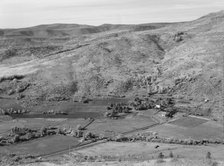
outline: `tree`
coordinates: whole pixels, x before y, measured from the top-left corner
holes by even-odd
[[[172,158],[174,157],[173,152],[172,154],[172,150],[169,154],[169,157]]]
[[[211,159],[211,153],[209,152],[207,152],[206,157],[206,159]]]
[[[79,123],[76,128],[78,130],[82,130],[83,129],[81,125]]]
[[[158,156],[158,159],[163,159],[164,157],[164,155],[161,151]]]
[[[164,159],[164,155],[161,151],[158,156],[158,158],[157,163],[161,163],[164,162],[163,157]]]
[[[40,133],[42,137],[45,136],[46,132],[47,129],[43,126],[42,126],[40,130]]]

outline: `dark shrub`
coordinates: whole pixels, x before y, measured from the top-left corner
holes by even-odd
[[[1,61],[7,59],[8,59],[17,55],[17,49],[13,48],[7,48],[9,49],[5,50],[5,52],[4,52],[2,57],[0,57],[0,59]]]

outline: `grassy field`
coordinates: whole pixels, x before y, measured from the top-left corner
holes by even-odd
[[[141,142],[129,143],[107,142],[109,143],[100,144],[100,145],[81,150],[79,150],[72,153],[77,154],[81,154],[89,156],[117,156],[118,160],[120,158],[124,160],[126,159],[131,160],[135,157],[133,156],[139,157],[139,160],[148,160],[157,158],[158,154],[161,152],[166,156],[164,157],[168,157],[170,152],[172,151],[175,157],[177,155],[182,158],[198,159],[205,159],[206,155],[207,152],[211,152],[213,158],[217,160],[224,160],[223,156],[224,150],[224,146],[222,145],[197,146],[178,145],[172,144],[155,143]],[[158,149],[154,147],[159,146]]]
[[[17,145],[1,147],[0,150],[1,153],[6,154],[13,153],[21,155],[22,154],[41,155],[49,154],[52,153],[63,150],[68,149],[73,146],[77,145],[79,143],[77,138],[59,135],[55,136],[50,136],[45,138],[41,138],[24,143],[19,144]]]
[[[192,122],[192,117],[189,117],[189,121],[188,119],[187,121],[188,117],[183,119],[183,121],[180,119],[177,120],[172,122],[173,123],[164,124],[160,126],[159,126],[154,127],[148,130],[152,131],[155,131],[159,133],[159,135],[166,137],[180,138],[183,139],[189,138],[196,139],[222,139],[223,137],[223,129],[222,125],[217,123],[218,122],[205,120],[204,119],[194,118]]]
[[[185,117],[181,118],[171,122],[169,123],[177,126],[187,127],[185,128],[190,128],[197,127],[197,126],[207,122],[208,120],[196,118],[194,117]]]
[[[132,117],[124,119],[112,120],[114,119],[107,119],[97,120],[90,126],[87,128],[91,131],[102,134],[107,133],[107,134],[112,133],[110,134],[116,133],[114,134],[119,134],[130,131],[147,126],[150,126],[156,123],[152,118],[148,117],[144,118],[144,117],[135,116],[137,117]]]

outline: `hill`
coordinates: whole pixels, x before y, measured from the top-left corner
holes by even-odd
[[[34,27],[19,29],[0,29],[0,95],[10,97],[17,98],[19,103],[31,107],[36,104],[40,104],[46,102],[66,100],[76,100],[81,97],[95,97],[112,95],[123,96],[132,96],[149,92],[166,93],[170,93],[174,96],[188,100],[195,101],[197,106],[199,106],[202,112],[216,118],[221,118],[220,113],[221,98],[223,73],[224,37],[224,11],[210,14],[193,21],[178,23],[159,23],[135,25],[114,25],[106,24],[99,26],[95,26],[71,24],[64,24],[42,25]],[[201,107],[205,100],[209,101]]]

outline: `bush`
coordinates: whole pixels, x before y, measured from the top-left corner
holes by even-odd
[[[73,93],[77,92],[78,90],[78,82],[73,81],[69,86],[69,90]]]
[[[14,92],[14,90],[10,89],[12,90],[9,90],[7,94],[10,95],[12,95]]]
[[[120,82],[118,86],[117,87],[116,92],[119,93],[126,93],[132,90],[134,85],[134,80],[131,78],[130,78],[125,81]]]
[[[122,90],[125,92],[129,92],[127,91],[132,90],[134,84],[132,83],[134,83],[133,79],[128,79],[128,80],[124,82],[122,86]]]
[[[218,162],[214,161],[211,165],[212,166],[218,166]]]
[[[8,49],[4,51],[6,52],[4,52],[2,57],[0,59],[1,61],[7,59],[8,59],[17,55],[17,49],[13,48],[8,48]]]
[[[0,77],[0,82],[2,82],[8,80],[21,79],[25,78],[24,77],[23,75],[14,75],[10,76],[6,76]]]

